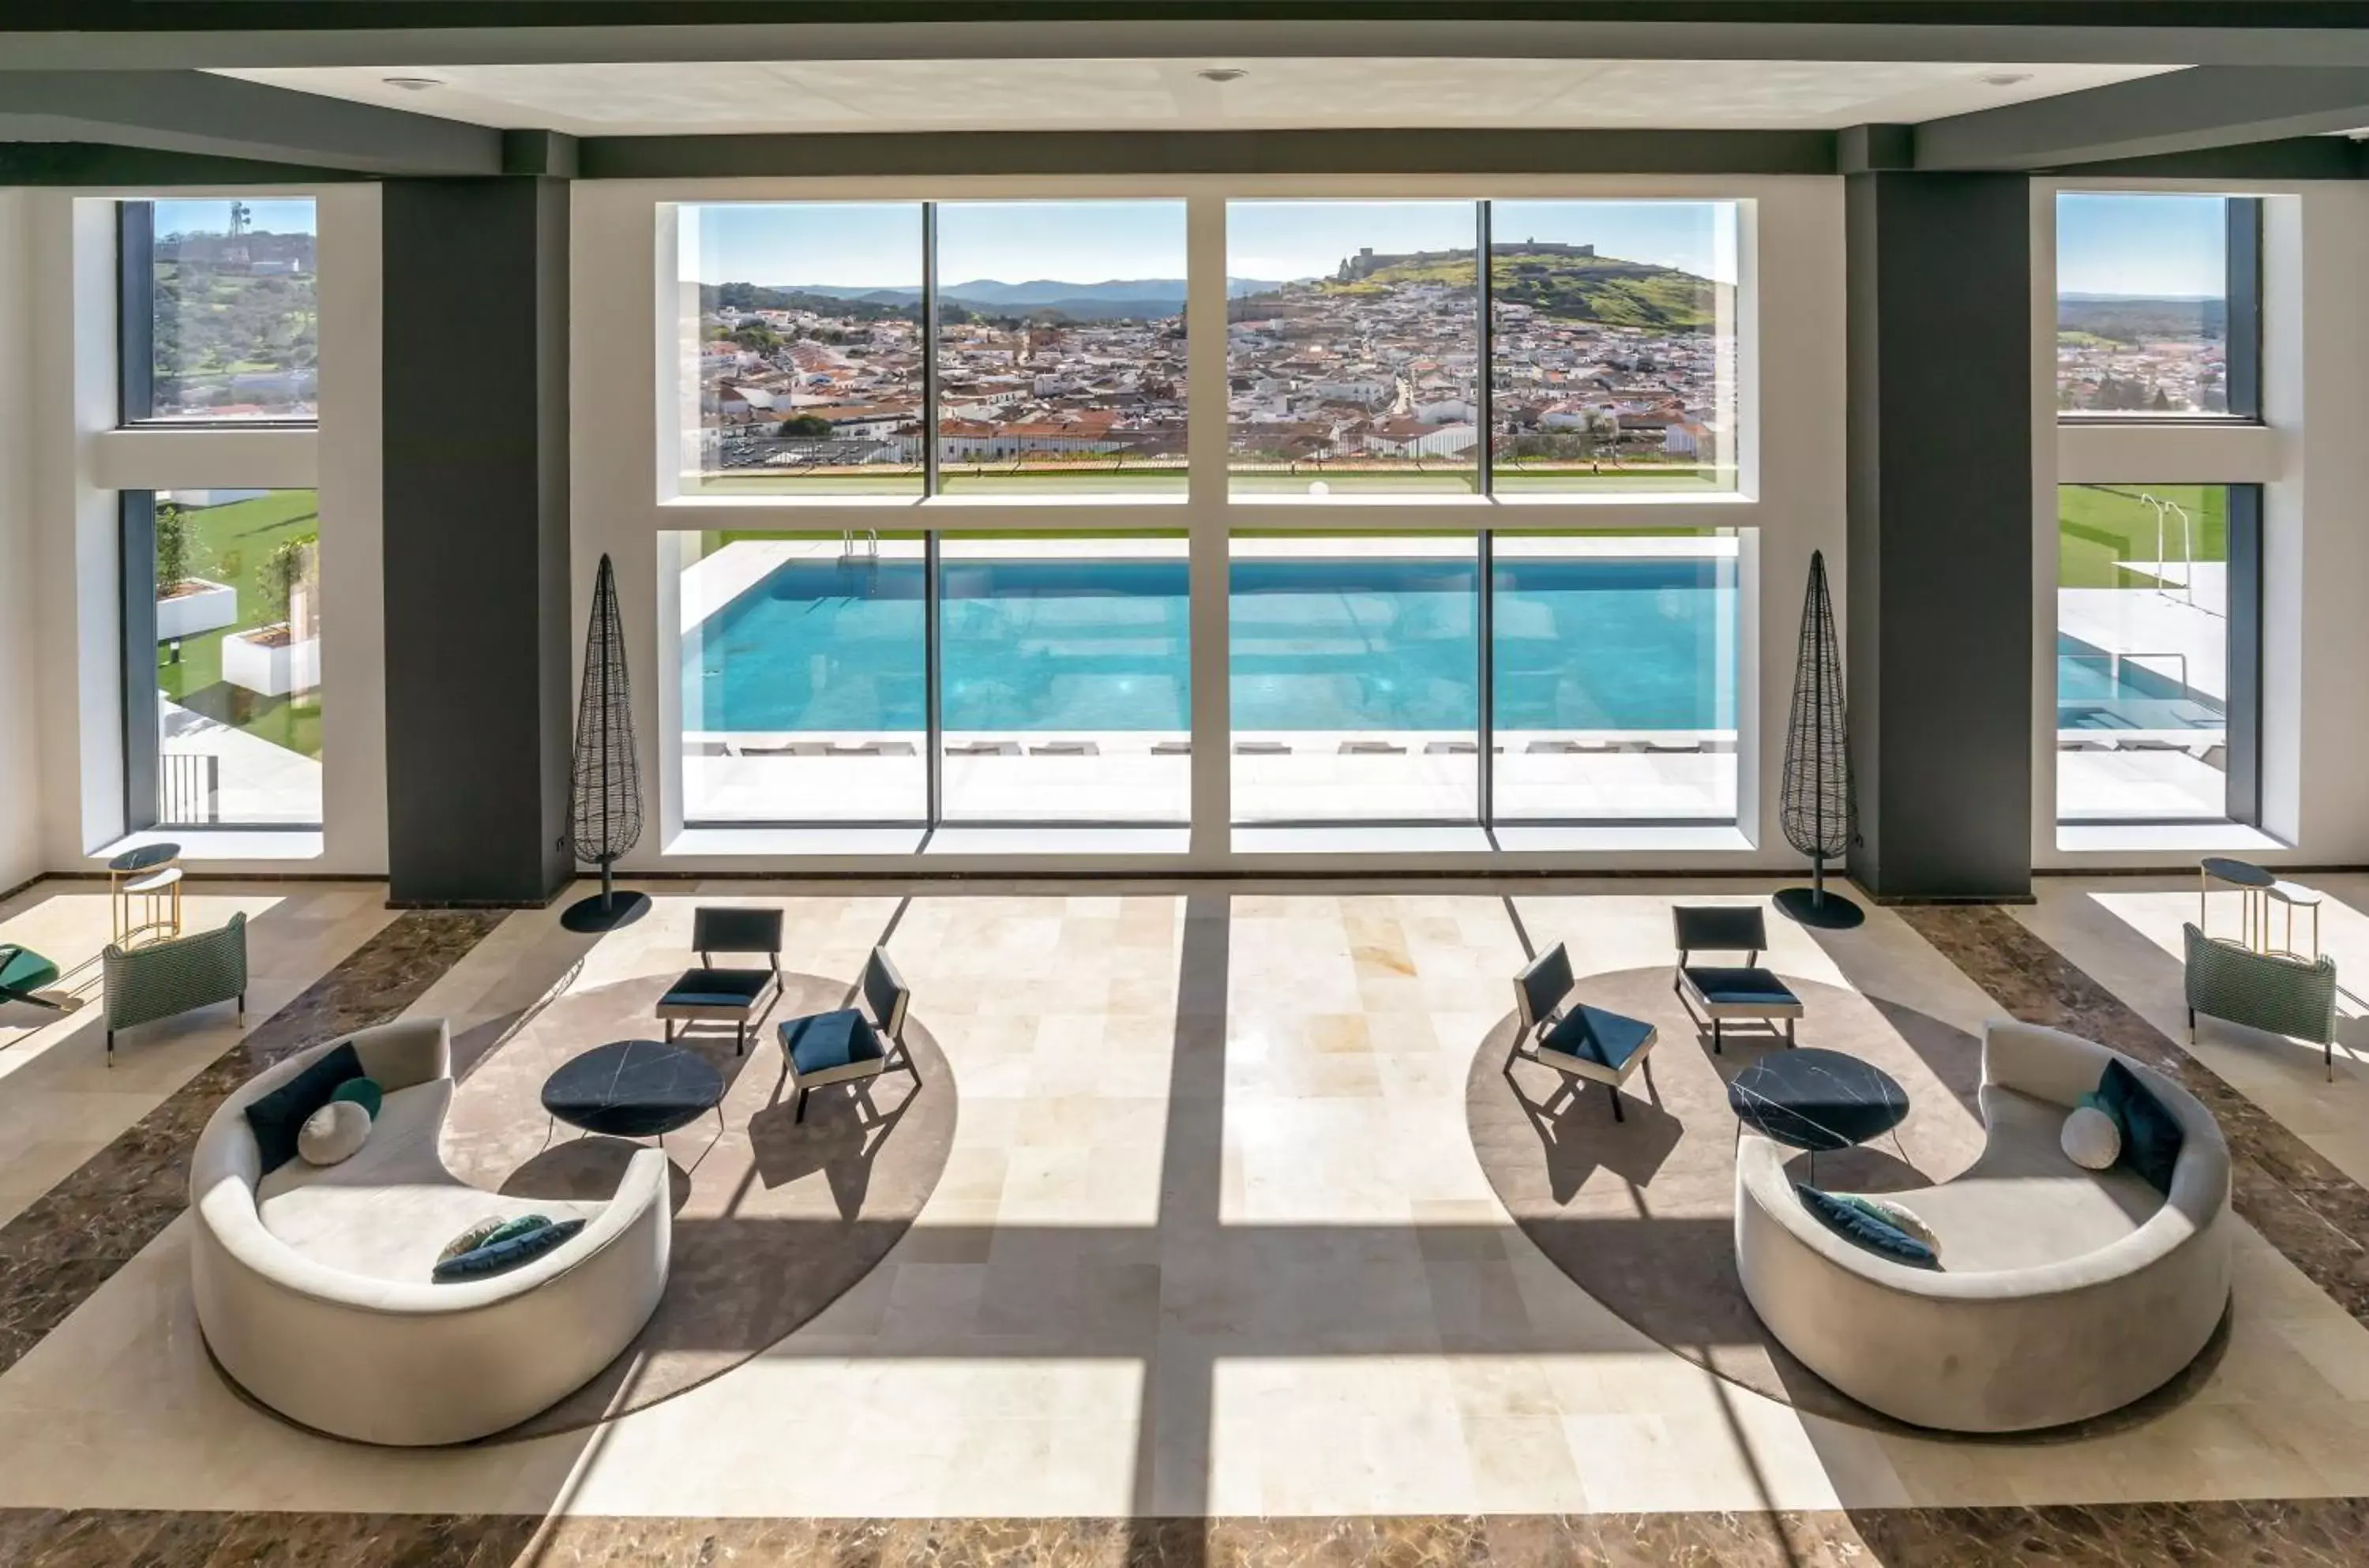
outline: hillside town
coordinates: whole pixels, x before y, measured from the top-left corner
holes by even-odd
[[[2060,411],[2169,414],[2227,413],[2226,338],[2200,321],[2176,319],[2195,310],[2180,308],[2180,302],[2084,302],[2061,303],[2057,352],[2057,394]]]
[[[1278,284],[1230,301],[1228,343],[1230,466],[1239,472],[1472,471],[1481,452],[1474,253],[1391,258],[1366,249],[1344,259],[1335,277]],[[946,476],[1116,472],[1182,484],[1186,448],[1184,316],[1076,319],[1058,310],[1009,307],[1011,315],[945,300],[938,333],[937,462]],[[917,487],[923,457],[922,345],[918,309],[791,292],[792,306],[715,304],[702,313],[699,360],[701,472],[739,480],[836,478],[856,486]],[[1686,470],[1722,461],[1722,362],[1734,339],[1690,324],[1649,327],[1584,319],[1503,296],[1494,303],[1494,441],[1500,472],[1533,467],[1563,472],[1648,465]],[[1712,284],[1665,269],[1596,261],[1591,247],[1526,245],[1516,261],[1536,267],[1566,257],[1599,274],[1647,274],[1701,300],[1697,319],[1711,319]]]

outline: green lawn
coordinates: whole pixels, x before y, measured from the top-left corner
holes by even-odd
[[[230,630],[250,630],[267,623],[263,591],[256,579],[258,567],[274,548],[286,541],[315,538],[318,532],[317,495],[313,490],[284,490],[188,513],[190,525],[189,576],[234,587],[239,599],[236,624],[157,647],[157,686],[174,702],[303,755],[318,759],[321,750],[318,692],[308,693],[303,702],[261,695],[222,681],[220,645]]]
[[[2223,486],[2189,485],[2069,485],[2059,487],[2059,583],[2061,587],[2099,589],[2154,586],[2152,577],[2121,568],[2116,563],[2157,559],[2157,511],[2140,498],[2143,494],[2184,508],[2192,521],[2194,559],[2216,563],[2227,559],[2226,491]],[[2162,549],[2174,560],[2180,559],[2182,548],[2179,517],[2168,518]]]

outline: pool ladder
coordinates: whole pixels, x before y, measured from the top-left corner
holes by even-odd
[[[876,529],[865,528],[861,531],[863,540],[859,541],[858,531],[853,527],[843,528],[841,558],[842,564],[861,559],[876,566],[879,557],[879,537]],[[864,546],[859,553],[859,543]]]

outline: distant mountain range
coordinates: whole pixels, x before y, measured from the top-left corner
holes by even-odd
[[[2070,293],[2058,296],[2059,334],[2085,335],[2106,342],[2133,343],[2147,338],[2226,338],[2227,331],[2227,302],[2222,297],[2122,295]]]
[[[1144,279],[1083,282],[1037,279],[1017,283],[985,279],[941,286],[940,300],[987,315],[1056,314],[1075,320],[1157,319],[1182,312],[1187,286],[1183,279]],[[721,287],[750,300],[747,308],[796,308],[797,296],[839,300],[876,306],[909,309],[920,304],[920,290],[811,284],[793,285],[726,284]],[[1233,297],[1271,291],[1281,286],[1276,280],[1229,279],[1229,293]]]

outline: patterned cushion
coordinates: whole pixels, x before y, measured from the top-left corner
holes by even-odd
[[[1796,1184],[1796,1192],[1805,1207],[1835,1232],[1862,1248],[1910,1266],[1937,1269],[1939,1258],[1933,1249],[1889,1223],[1842,1199],[1803,1184]]]
[[[1906,1234],[1931,1250],[1938,1259],[1940,1249],[1939,1237],[1928,1224],[1906,1206],[1885,1199],[1860,1195],[1828,1194],[1835,1200],[1856,1208]]]
[[[484,1218],[471,1224],[441,1249],[436,1261],[441,1264],[486,1244],[495,1233],[512,1222],[504,1217],[497,1215]]]
[[[367,1140],[372,1126],[372,1117],[359,1102],[334,1098],[315,1111],[301,1127],[298,1137],[298,1152],[306,1163],[316,1166],[330,1166],[343,1162],[357,1153]]]
[[[437,1264],[431,1273],[434,1282],[449,1283],[492,1276],[514,1269],[563,1245],[584,1229],[585,1219],[573,1219],[556,1223],[548,1223],[492,1242]]]
[[[268,1174],[297,1156],[300,1130],[312,1115],[328,1103],[338,1086],[364,1075],[354,1046],[349,1041],[323,1055],[285,1083],[246,1106],[245,1116],[258,1141],[261,1174]]]

